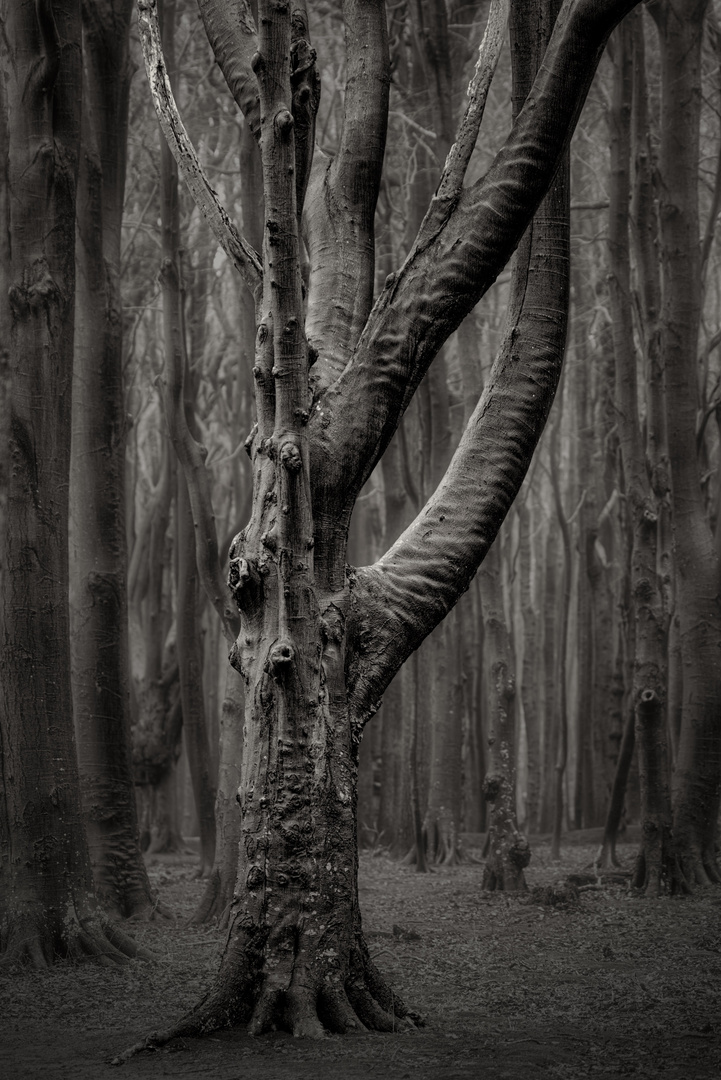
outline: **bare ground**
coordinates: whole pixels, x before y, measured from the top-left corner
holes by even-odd
[[[176,1019],[200,996],[213,976],[223,939],[218,930],[160,923],[136,927],[136,937],[158,956],[155,964],[136,963],[117,969],[63,965],[45,974],[17,968],[0,973],[0,1075],[7,1080],[132,1080],[162,1076],[224,1080],[320,1080],[383,1077],[392,1080],[432,1080],[609,1077],[626,1076],[694,1080],[721,1077],[721,888],[708,889],[689,898],[637,899],[622,885],[586,888],[577,901],[563,907],[481,892],[482,864],[474,863],[422,876],[381,856],[365,855],[361,867],[362,907],[372,953],[401,996],[427,1019],[418,1034],[333,1036],[319,1042],[298,1040],[280,1032],[253,1039],[240,1030],[221,1032],[202,1040],[181,1040],[113,1069],[109,1059],[152,1029]],[[193,859],[153,865],[150,872],[163,900],[179,916],[188,917],[204,887],[192,879]],[[527,876],[531,886],[549,886],[590,863],[596,849],[589,845],[566,846],[561,864],[551,864],[548,843],[536,843]],[[621,845],[620,856],[630,865],[636,848]]]

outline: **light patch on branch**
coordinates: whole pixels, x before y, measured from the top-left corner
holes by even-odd
[[[139,26],[145,64],[154,104],[161,128],[180,171],[196,204],[204,215],[219,243],[252,292],[256,295],[262,283],[262,268],[259,256],[240,234],[219,201],[218,197],[209,182],[179,114],[172,90],[163,54],[158,21],[156,0],[138,0]]]

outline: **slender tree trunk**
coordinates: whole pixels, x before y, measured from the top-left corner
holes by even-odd
[[[127,49],[132,2],[103,2],[84,9],[85,102],[77,210],[75,354],[70,488],[71,544],[71,642],[74,714],[84,818],[96,890],[104,905],[116,916],[149,917],[162,909],[153,900],[140,850],[130,751],[129,678],[125,514],[125,406],[122,370],[122,318],[120,296],[120,222],[123,204],[130,67]]]
[[[624,808],[625,794],[635,746],[635,713],[629,712],[621,741],[616,771],[611,791],[601,847],[596,858],[596,864],[602,869],[609,869],[620,865],[616,853],[616,845]]]
[[[215,865],[200,903],[190,922],[197,925],[215,918],[221,927],[227,927],[236,879],[238,860],[238,847],[241,835],[241,822],[237,796],[239,789],[243,746],[244,686],[239,674],[228,664],[225,693],[222,705],[220,723],[218,786],[216,806],[217,843]]]
[[[199,597],[195,527],[184,470],[178,470],[176,512],[177,604],[177,655],[185,741],[200,834],[200,861],[198,876],[207,877],[212,871],[215,854],[215,784],[210,772],[210,758],[202,683],[202,641],[200,635],[198,603]],[[190,377],[187,355],[183,305],[184,297],[180,259],[180,216],[177,166],[165,141],[161,136],[161,208],[163,263],[160,275],[163,295],[163,319],[166,357],[167,381],[172,386],[180,371],[181,393],[177,407],[183,411],[188,429],[194,431],[194,381]],[[169,70],[173,74],[175,65],[175,0],[166,0],[161,8],[163,42]]]
[[[211,774],[210,751],[207,732],[202,678],[203,666],[203,644],[200,634],[199,585],[196,561],[195,531],[188,498],[185,476],[179,471],[178,479],[176,526],[177,588],[176,641],[184,737],[199,828],[200,848],[200,862],[197,873],[198,877],[208,877],[212,871],[215,855],[216,838],[215,821],[215,782]]]
[[[558,622],[560,629],[557,654],[556,683],[558,688],[557,713],[555,720],[555,758],[553,768],[553,823],[551,847],[551,858],[559,860],[564,811],[564,779],[568,756],[567,655],[568,633],[571,601],[572,549],[570,526],[563,507],[560,484],[560,458],[558,440],[562,417],[559,413],[552,431],[551,448],[551,476],[555,507],[561,534],[563,558],[558,611]]]
[[[701,48],[706,0],[685,0],[680,4],[660,4],[652,10],[658,23],[661,51],[661,125],[659,209],[663,290],[661,341],[666,383],[669,456],[672,464],[672,501],[676,581],[675,600],[683,662],[682,723],[674,781],[674,843],[688,882],[703,884],[721,881],[714,848],[721,789],[721,725],[717,719],[721,697],[719,563],[699,481],[696,448],[697,385],[695,373],[701,297],[697,172],[699,156],[699,126],[701,102]]]
[[[526,829],[529,833],[538,832],[541,789],[542,747],[539,704],[538,699],[541,680],[538,637],[540,620],[534,604],[532,575],[531,512],[526,498],[520,510],[520,547],[521,602],[524,642],[522,680],[521,688],[527,743]]]
[[[633,533],[631,560],[631,589],[635,629],[635,650],[633,692],[641,786],[643,840],[634,878],[636,888],[658,891],[664,886],[674,888],[681,882],[670,848],[671,807],[669,798],[665,716],[666,696],[666,641],[661,583],[657,573],[657,520],[654,497],[647,475],[644,450],[638,418],[637,365],[633,336],[628,217],[630,186],[632,70],[633,15],[616,33],[617,54],[612,107],[610,117],[612,182],[609,221],[610,302],[616,364],[616,389],[620,445]]]
[[[516,686],[509,634],[504,611],[499,550],[497,543],[490,550],[480,571],[484,628],[484,659],[488,707],[488,769],[484,782],[484,795],[490,804],[486,862],[483,879],[483,888],[510,892],[525,891],[526,885],[523,870],[530,860],[530,849],[526,838],[518,829],[516,814],[516,738]]]

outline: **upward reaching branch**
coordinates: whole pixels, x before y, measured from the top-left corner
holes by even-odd
[[[351,362],[319,401],[311,416],[313,475],[323,475],[323,490],[314,490],[314,506],[323,514],[327,504],[342,492],[349,507],[387,445],[407,404],[442,344],[492,284],[514,250],[554,176],[577,119],[607,38],[616,23],[635,5],[635,0],[567,0],[561,11],[543,63],[527,101],[509,137],[485,177],[461,195],[457,207],[435,237],[389,279],[368,320]]]
[[[385,4],[382,0],[343,0],[346,41],[347,69],[343,127],[339,151],[331,162],[316,150],[305,219],[310,266],[306,328],[309,340],[319,355],[311,376],[316,393],[336,379],[349,360],[366,321],[373,302],[375,255],[373,224],[381,177],[386,136],[390,75]],[[334,296],[334,304],[328,304],[328,296]]]
[[[468,103],[455,140],[447,157],[437,191],[423,221],[409,257],[412,258],[418,248],[424,246],[432,240],[455,207],[462,191],[464,178],[479,134],[489,89],[501,52],[506,25],[508,20],[509,0],[492,0],[485,32],[480,45],[478,58],[473,75],[467,91]]]
[[[535,221],[515,274],[513,305],[504,339],[486,387],[441,484],[418,516],[394,545],[375,565],[357,570],[354,598],[359,661],[348,682],[354,715],[366,719],[396,671],[461,597],[487,552],[523,480],[552,403],[560,375],[566,336],[569,261],[567,164],[563,165]]]

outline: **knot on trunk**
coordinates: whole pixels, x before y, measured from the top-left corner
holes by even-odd
[[[299,472],[302,467],[302,459],[299,447],[293,441],[286,441],[281,448],[280,453],[280,460],[284,467],[290,472]]]
[[[240,610],[246,611],[258,601],[260,580],[259,576],[252,562],[244,558],[238,557],[231,557],[229,563],[228,584],[236,604]],[[237,547],[234,540],[231,552]]]
[[[270,672],[275,679],[281,679],[289,671],[294,659],[294,649],[292,643],[287,640],[280,640],[275,643],[269,651],[268,658],[268,668]]]
[[[525,868],[529,864],[531,857],[531,850],[527,839],[524,835],[519,834],[508,853],[509,858],[515,866],[521,869]]]
[[[484,799],[490,802],[495,801],[499,794],[501,789],[503,777],[498,774],[489,774],[484,778],[482,789]]]
[[[246,879],[246,885],[249,890],[253,891],[261,888],[265,881],[265,875],[260,866],[252,865],[249,870]]]

